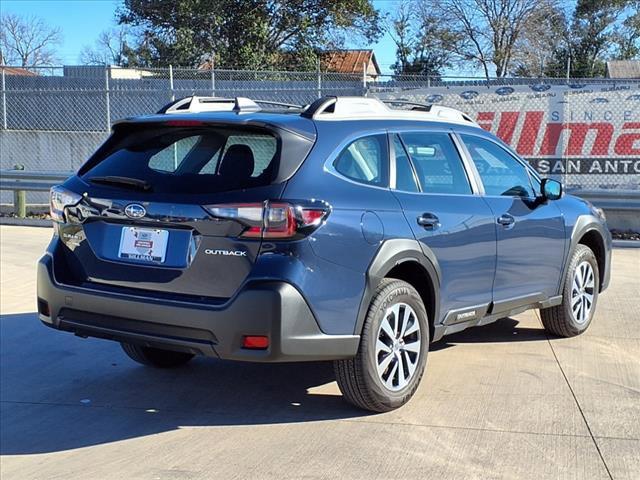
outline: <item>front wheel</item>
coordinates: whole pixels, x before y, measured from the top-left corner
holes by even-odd
[[[143,365],[152,366],[159,368],[171,368],[183,365],[190,361],[195,356],[192,354],[160,349],[122,342],[121,346],[125,353],[133,360]]]
[[[423,303],[417,291],[408,282],[392,279],[384,279],[378,287],[370,305],[364,324],[357,356],[351,359],[334,361],[334,366],[338,385],[345,399],[358,407],[375,412],[385,412],[402,406],[413,396],[420,382],[425,368],[430,338],[427,314]]]
[[[570,260],[562,292],[563,298],[561,305],[539,310],[544,328],[549,332],[560,337],[573,337],[586,331],[592,321],[595,311],[599,289],[599,272],[596,258],[591,249],[584,245],[578,244]]]

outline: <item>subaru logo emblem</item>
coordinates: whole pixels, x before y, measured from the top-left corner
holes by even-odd
[[[142,205],[138,204],[128,204],[125,209],[125,213],[128,217],[133,218],[141,218],[145,216],[147,212],[146,211],[146,210]]]

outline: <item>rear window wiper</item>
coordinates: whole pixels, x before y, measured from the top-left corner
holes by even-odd
[[[96,176],[88,179],[89,182],[93,183],[126,187],[139,190],[147,191],[151,191],[151,184],[147,181],[135,178],[118,176]]]

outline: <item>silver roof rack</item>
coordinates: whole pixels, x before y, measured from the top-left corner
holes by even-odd
[[[438,121],[477,125],[469,116],[458,110],[443,106],[426,104],[400,99],[381,100],[376,98],[360,97],[347,97],[327,96],[319,99],[312,103],[301,115],[305,117],[317,120],[381,119],[400,119],[424,121]],[[414,107],[410,109],[396,109],[390,108],[386,105],[404,105]]]
[[[256,112],[262,110],[260,104],[283,107],[288,109],[292,108],[299,109],[305,108],[301,105],[265,100],[254,100],[244,97],[227,98],[198,96],[189,96],[174,101],[165,106],[156,113],[161,114],[168,114],[191,113],[205,112],[228,111],[234,111],[239,113]]]
[[[265,100],[250,99],[243,97],[228,98],[196,96],[189,96],[172,102],[161,109],[156,113],[163,114],[171,114],[226,111],[240,113],[258,112],[262,110],[261,105],[276,106],[299,111],[301,116],[317,120],[384,119],[398,119],[422,121],[431,121],[452,122],[479,126],[468,115],[455,109],[438,105],[431,105],[400,99],[387,99],[383,100],[367,97],[329,96],[321,97],[308,106]],[[390,108],[387,105],[396,105],[411,106],[411,109],[402,108],[398,109]]]

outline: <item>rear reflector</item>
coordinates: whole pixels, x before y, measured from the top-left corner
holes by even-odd
[[[330,212],[329,205],[321,201],[315,200],[313,201],[290,202],[282,201],[267,201],[263,203],[241,203],[212,205],[204,207],[213,217],[239,221],[245,228],[239,236],[247,238],[282,239],[292,239],[299,238],[310,233],[322,224]]]
[[[247,349],[263,350],[269,348],[269,340],[267,336],[244,336],[243,339],[242,348]]]

